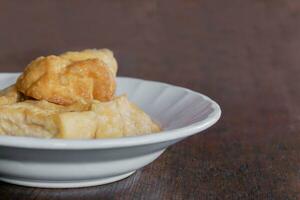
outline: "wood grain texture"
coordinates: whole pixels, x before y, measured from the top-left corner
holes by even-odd
[[[156,161],[125,180],[109,185],[81,189],[53,190],[29,188],[0,183],[0,199],[41,199],[45,200],[65,199],[198,199],[300,199],[300,83],[300,1],[290,0],[230,0],[224,1],[214,0],[118,1],[83,1],[76,0],[66,1],[11,1],[0,1],[0,71],[21,71],[28,62],[37,56],[60,53],[66,50],[75,49],[108,47],[114,51],[119,62],[121,75],[161,81],[186,87],[206,94],[220,103],[224,114],[218,124],[202,134],[192,137],[172,147]]]

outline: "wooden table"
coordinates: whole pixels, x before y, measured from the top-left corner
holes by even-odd
[[[204,93],[219,102],[223,111],[223,116],[217,125],[201,134],[192,137],[170,148],[156,161],[125,180],[110,185],[80,189],[62,189],[58,190],[27,188],[0,183],[0,199],[52,199],[120,199],[282,199],[298,199],[300,192],[300,1],[292,0],[234,0],[222,1],[218,0],[158,1],[91,1],[8,1],[0,1],[0,71],[21,71],[28,62],[37,56],[59,53],[69,49],[97,48],[106,47],[114,50],[120,66],[119,75],[161,81],[189,88]]]

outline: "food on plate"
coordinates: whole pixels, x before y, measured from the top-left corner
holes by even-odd
[[[23,73],[16,82],[17,89],[25,95],[40,100],[45,100],[62,105],[70,105],[79,102],[85,103],[94,99],[102,101],[108,101],[113,98],[116,86],[114,76],[107,66],[99,59],[90,59],[73,62],[57,56],[49,56],[45,57],[39,57],[28,65]]]
[[[159,126],[153,122],[149,116],[139,108],[128,100],[127,95],[122,95],[124,96],[117,97],[113,100],[109,102],[97,102],[92,104],[91,110],[97,114],[98,128],[96,134],[96,138],[116,137],[127,136],[141,135],[146,133],[159,132]]]
[[[82,139],[105,138],[111,138],[140,135],[159,132],[160,128],[145,112],[129,101],[126,95],[116,96],[115,91],[116,85],[115,76],[117,69],[117,63],[114,58],[112,52],[106,49],[98,50],[93,49],[80,52],[68,52],[58,56],[53,56],[40,57],[31,62],[20,76],[15,84],[1,91],[0,92],[0,135],[27,136],[45,138]]]
[[[60,55],[60,57],[70,60],[72,62],[73,62],[90,59],[98,59],[105,63],[109,68],[112,72],[114,76],[116,76],[118,68],[118,65],[116,60],[114,57],[113,52],[107,49],[99,49],[101,50],[93,49],[87,49],[79,52],[75,51],[72,51],[66,52]]]
[[[15,85],[13,85],[9,87],[4,89],[1,91],[0,92],[0,106],[3,105],[11,104],[15,103],[19,101],[21,97],[21,95],[17,90]]]

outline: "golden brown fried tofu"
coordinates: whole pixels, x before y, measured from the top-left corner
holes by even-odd
[[[101,101],[108,101],[113,98],[116,86],[115,80],[113,75],[106,65],[98,59],[91,59],[75,62],[73,63],[66,59],[61,58],[57,56],[49,56],[45,57],[39,57],[28,65],[23,73],[18,79],[16,84],[17,90],[28,96],[38,100],[46,100],[50,102],[62,105],[70,105],[76,103],[85,103],[95,99]]]
[[[149,116],[135,105],[129,101],[125,95],[117,97],[113,100],[109,102],[97,102],[92,105],[92,111],[97,112],[98,122],[98,127],[96,135],[97,138],[104,138],[115,137],[130,136],[148,134],[153,133],[161,131],[159,127],[155,122],[153,122]]]
[[[57,127],[54,120],[54,116],[59,111],[55,108],[49,108],[45,109],[43,106],[39,106],[33,101],[24,102],[8,105],[0,106],[0,134],[4,135],[23,136],[28,136],[46,138],[50,138],[55,136],[58,132]]]
[[[7,87],[7,88],[2,90],[1,92],[0,90],[0,106],[2,105],[6,105],[15,103],[19,101],[21,97],[20,93],[17,90],[15,85],[11,85],[13,86]]]
[[[114,75],[115,76],[116,76],[118,68],[118,65],[116,60],[114,57],[113,52],[108,49],[85,49],[87,50],[79,51],[72,51],[66,52],[60,55],[61,57],[69,60],[72,62],[80,61],[88,59],[95,59],[95,58],[99,59],[107,65]]]
[[[148,134],[152,133],[159,132],[160,128],[148,115],[135,105],[129,101],[125,95],[118,97],[114,96],[116,85],[115,77],[117,72],[117,63],[111,51],[106,49],[97,50],[95,49],[88,49],[80,52],[67,52],[59,56],[54,56],[40,57],[31,62],[26,68],[22,75],[18,79],[15,85],[7,88],[0,92],[0,134],[4,135],[23,136],[28,136],[46,138],[79,139],[110,138]]]
[[[91,110],[87,110],[87,107],[77,106],[73,105],[68,107],[55,104],[44,101],[39,101],[29,100],[13,104],[0,106],[0,134],[5,135],[24,136],[28,136],[46,138],[52,138],[54,137],[66,139],[82,139],[105,138],[110,138],[148,134],[160,131],[159,126],[153,122],[149,116],[133,104],[129,102],[126,96],[120,96],[109,102],[104,102],[94,101],[91,107]]]
[[[0,106],[0,134],[4,135],[27,136],[46,138],[60,137],[70,139],[83,139],[88,138],[90,139],[95,137],[95,130],[91,130],[91,123],[87,123],[90,119],[85,107],[73,105],[68,107],[55,104],[44,101],[39,101],[29,100],[26,101],[8,105],[4,105]],[[95,119],[93,122],[95,127],[97,123]]]

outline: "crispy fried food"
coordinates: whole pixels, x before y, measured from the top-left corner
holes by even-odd
[[[106,138],[129,136],[147,134],[157,132],[160,130],[159,126],[154,123],[147,114],[128,101],[127,96],[120,96],[109,102],[104,102],[94,101],[90,108],[79,106],[63,106],[44,101],[29,100],[13,104],[0,106],[0,134],[7,135],[24,136],[28,136],[46,138],[52,138],[54,137],[66,139],[83,139]]]
[[[87,123],[90,119],[86,113],[86,108],[81,106],[63,106],[43,101],[28,100],[28,101],[21,102],[13,104],[0,106],[0,134],[4,135],[27,136],[46,138],[50,138],[63,136],[66,138],[94,138],[95,132],[91,127],[91,123]],[[96,128],[97,121],[93,120],[94,126]],[[72,131],[77,130],[77,133]]]
[[[60,55],[61,57],[69,60],[72,62],[84,60],[89,59],[95,59],[95,58],[99,59],[107,65],[114,75],[115,76],[116,76],[118,68],[118,65],[116,60],[114,57],[113,52],[107,49],[87,49],[79,52],[75,51],[72,51],[66,52]]]
[[[19,101],[21,97],[21,95],[17,90],[15,85],[11,85],[13,86],[10,86],[1,91],[0,92],[0,106],[2,105],[6,105],[15,103]]]
[[[116,86],[114,76],[107,66],[99,59],[91,59],[74,62],[57,56],[49,56],[45,57],[39,57],[28,65],[23,73],[17,81],[16,86],[18,90],[27,96],[40,100],[46,100],[50,102],[62,105],[70,105],[76,103],[85,103],[95,99],[101,101],[108,101],[113,98]]]
[[[28,136],[46,138],[81,139],[108,138],[139,135],[159,132],[160,128],[148,115],[135,105],[129,101],[125,95],[117,97],[114,96],[116,85],[115,78],[118,66],[113,54],[110,50],[104,49],[99,50],[93,49],[89,49],[79,52],[67,52],[59,56],[54,56],[40,57],[31,62],[26,68],[24,72],[18,79],[15,85],[9,87],[0,92],[0,134],[20,136]]]
[[[123,95],[124,96],[116,97],[113,101],[107,102],[97,102],[92,105],[92,110],[97,113],[98,123],[98,129],[96,135],[97,138],[110,138],[115,137],[130,136],[146,134],[154,133],[161,131],[158,125],[154,123],[148,115],[127,99],[127,96]]]
[[[58,135],[57,133],[56,137],[66,139],[91,139],[95,138],[95,136],[97,129],[97,117],[95,112],[90,111],[86,111],[84,112],[67,112],[59,114],[56,119],[56,124],[59,130]]]
[[[43,102],[40,105],[40,101],[26,101],[9,105],[0,106],[0,134],[5,135],[24,136],[28,136],[45,138],[49,138],[53,137],[57,134],[58,130],[54,120],[54,116],[59,110],[55,105],[47,107],[47,110],[43,104],[51,104],[47,102]]]

